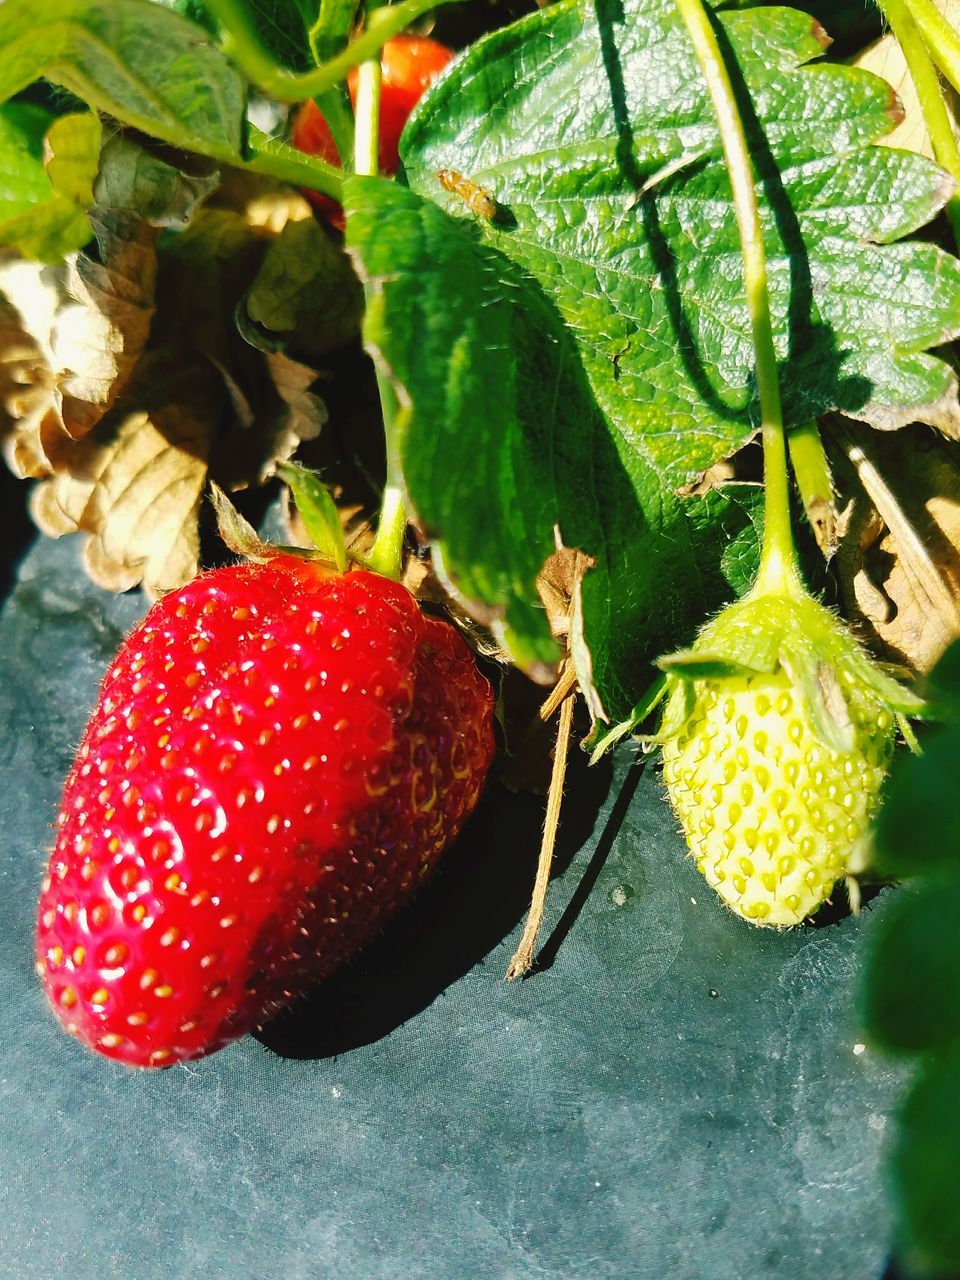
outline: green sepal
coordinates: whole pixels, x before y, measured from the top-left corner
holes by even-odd
[[[785,672],[801,699],[808,722],[818,738],[836,752],[852,749],[861,714],[852,716],[849,701],[852,694],[872,700],[878,717],[890,717],[922,714],[925,702],[875,665],[832,612],[807,594],[793,590],[786,595],[752,594],[729,606],[708,623],[691,649],[659,659],[658,665],[666,671],[671,694],[659,732],[650,742],[661,743],[679,733],[693,707],[698,683]],[[692,692],[681,704],[675,693],[684,686]]]
[[[277,467],[277,474],[289,487],[295,504],[310,538],[321,555],[332,561],[340,572],[346,572],[348,558],[341,520],[332,496],[317,472],[311,470],[296,462],[282,462]]]
[[[590,752],[590,766],[595,764],[624,737],[638,729],[667,695],[668,685],[666,677],[662,675],[655,679],[627,718],[616,725],[609,726],[595,720],[593,731],[582,744],[584,750]]]
[[[262,539],[251,524],[237,509],[223,490],[211,481],[210,498],[215,511],[219,534],[226,546],[235,554],[246,560],[267,562],[279,555],[290,555],[304,560],[328,564],[333,564],[330,559],[317,550],[284,544],[275,544]]]
[[[758,674],[769,674],[773,668],[760,668],[733,661],[723,656],[692,650],[687,650],[659,658],[655,665],[662,671],[688,681],[711,679],[719,679]]]

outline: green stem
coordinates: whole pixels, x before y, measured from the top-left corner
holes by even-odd
[[[397,448],[397,400],[393,385],[378,366],[376,374],[382,410],[387,452],[387,471],[377,532],[366,562],[374,571],[397,580],[402,576],[403,550],[407,521],[402,482],[402,471]],[[378,56],[360,65],[357,87],[354,164],[357,175],[376,176],[378,171],[380,94],[382,79],[381,64]],[[379,9],[372,13],[368,8],[367,18],[370,29],[378,32],[389,11]]]
[[[878,0],[879,5],[902,51],[919,100],[920,107],[936,160],[954,179],[960,187],[960,151],[943,96],[942,85],[923,38],[905,0]],[[955,195],[948,201],[947,210],[956,243],[960,246],[960,197]]]
[[[314,102],[327,124],[337,149],[342,167],[348,170],[352,163],[354,144],[354,120],[341,89],[335,87],[315,96]]]
[[[761,430],[764,458],[764,500],[765,520],[760,569],[753,595],[802,591],[791,525],[786,446],[776,356],[772,329],[763,236],[748,145],[733,88],[710,18],[701,0],[674,0],[687,28],[715,111],[732,190],[744,265],[744,281],[756,358],[756,377],[761,413]]]
[[[960,36],[931,0],[906,0],[906,6],[922,37],[932,58],[954,88],[960,93]]]
[[[225,44],[232,58],[252,82],[269,95],[281,101],[296,102],[315,97],[341,82],[352,68],[376,57],[386,41],[401,32],[425,13],[453,0],[405,0],[378,11],[378,22],[321,67],[301,74],[294,74],[277,65],[263,49],[241,0],[205,0],[206,6],[217,19],[225,33]]]
[[[836,548],[836,520],[834,506],[832,477],[817,422],[814,420],[790,431],[787,440],[790,461],[805,512],[820,548],[827,557],[832,556]]]
[[[250,125],[248,136],[247,155],[244,159],[233,156],[217,156],[203,144],[181,139],[178,145],[185,149],[217,158],[234,167],[273,177],[293,185],[311,188],[342,202],[343,174],[339,169],[320,159],[300,153],[287,144],[275,141]]]
[[[381,64],[378,58],[362,63],[358,72],[354,149],[354,170],[359,175],[376,176],[378,172],[380,102],[382,78]]]
[[[387,451],[387,472],[378,526],[373,545],[368,555],[368,564],[374,571],[398,581],[402,575],[403,549],[407,520],[402,480],[402,470],[397,447],[398,435],[396,420],[398,407],[395,392],[386,375],[378,368],[376,373],[382,408]]]

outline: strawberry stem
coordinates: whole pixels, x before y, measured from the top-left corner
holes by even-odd
[[[251,81],[268,95],[284,102],[297,102],[313,98],[340,83],[351,69],[375,57],[387,40],[403,31],[427,12],[453,0],[407,0],[385,7],[381,19],[334,57],[316,69],[299,74],[291,73],[276,63],[261,45],[244,0],[205,0],[205,6],[217,20],[224,32],[223,43],[225,50]]]
[[[398,407],[394,389],[384,371],[377,367],[376,375],[381,404],[387,448],[387,472],[377,532],[367,559],[369,567],[380,574],[398,580],[402,577],[403,547],[407,521],[402,482],[402,472],[396,446],[397,438],[396,420]],[[355,141],[354,162],[355,172],[360,175],[377,176],[378,169],[380,97],[382,74],[379,56],[361,64],[359,69],[355,118]],[[367,13],[370,30],[377,30],[388,15],[383,9]]]
[[[764,459],[764,500],[765,520],[760,569],[752,595],[803,593],[791,524],[786,444],[777,363],[772,330],[763,233],[755,190],[755,179],[743,124],[733,88],[710,17],[700,0],[674,0],[686,26],[714,108],[732,189],[744,265],[744,281],[756,358],[756,379],[761,411],[761,431]]]
[[[836,522],[832,476],[817,422],[811,421],[790,431],[788,438],[788,451],[793,472],[804,509],[821,551],[829,558],[836,549]]]
[[[359,175],[378,176],[378,157],[379,123],[382,74],[379,57],[361,63],[358,72],[354,148],[354,171]]]
[[[960,93],[960,35],[931,0],[906,0],[906,6],[932,58],[951,85]],[[886,13],[887,6],[883,3],[882,7]]]
[[[878,0],[879,5],[902,51],[918,97],[924,121],[937,162],[960,184],[960,152],[943,96],[942,85],[916,21],[912,16],[906,0]],[[947,211],[956,244],[960,245],[960,198],[955,194],[948,202]]]

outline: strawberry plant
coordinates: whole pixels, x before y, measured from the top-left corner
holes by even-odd
[[[956,1129],[949,984],[949,878],[938,862],[917,894],[879,885],[908,874],[901,814],[936,832],[938,739],[920,764],[896,764],[950,703],[925,676],[960,630],[958,145],[960,14],[951,0],[782,5],[730,0],[564,0],[544,6],[292,0],[3,0],[0,20],[0,430],[10,471],[31,481],[32,520],[52,538],[81,533],[83,566],[98,590],[157,598],[142,621],[129,597],[105,603],[114,657],[86,730],[72,720],[59,825],[40,906],[36,959],[55,1013],[81,1040],[126,1064],[160,1066],[203,1056],[252,1030],[278,1045],[319,1001],[314,1037],[339,1049],[364,973],[397,974],[396,1007],[450,1019],[430,1043],[436,1061],[474,1024],[484,1079],[509,1077],[503,1118],[464,1102],[494,1152],[534,1150],[539,1139],[508,1140],[535,1033],[550,1082],[535,1106],[570,1144],[570,1079],[582,1079],[583,1161],[618,1150],[609,1114],[649,1140],[613,1164],[657,1225],[649,1252],[632,1213],[595,1251],[597,1274],[822,1275],[811,1240],[846,1247],[837,1274],[875,1277],[888,1250],[879,1140],[898,1070],[873,1057],[874,1042],[924,1054],[893,1150],[893,1207],[906,1262],[929,1274],[960,1263],[946,1220],[958,1180],[944,1137]],[[535,880],[536,833],[486,839],[491,814],[523,811],[499,780],[446,872],[382,934],[381,926],[458,835],[491,765],[490,694],[469,647],[497,663],[503,751],[491,774],[517,788],[550,777]],[[565,911],[546,901],[553,857],[563,874],[590,797],[612,775],[621,789]],[[531,1244],[530,1274],[579,1275],[589,1208],[549,1203],[557,1238]],[[684,1118],[702,1109],[702,1203],[676,1218],[649,1192],[688,1148]],[[425,926],[422,943],[469,959],[425,964],[422,1000],[403,989],[433,903],[459,891],[475,922]],[[780,1243],[728,1205],[732,1180],[760,1196],[776,1182]],[[750,1114],[767,1127],[765,1172],[721,1128]],[[872,949],[867,1048],[850,995],[867,938]],[[502,999],[532,1034],[513,1044],[506,1022],[462,1012]],[[272,547],[220,496],[218,535],[206,500],[224,489],[283,546]],[[437,1274],[469,1274],[478,1264],[444,1239]],[[10,624],[46,597],[26,567]],[[481,1274],[529,1273],[491,1245]],[[855,1128],[831,1098],[844,1096],[878,1120]],[[95,588],[74,581],[78,616],[101,608]],[[436,991],[462,982],[471,1000],[440,1010]],[[495,996],[490,972],[535,976]],[[472,1075],[463,1062],[441,1077],[456,1093]],[[508,938],[533,885],[523,937]],[[224,565],[223,540],[254,563]],[[64,638],[44,603],[45,638]],[[504,964],[475,967],[502,942]],[[841,1187],[833,1218],[821,1187]]]

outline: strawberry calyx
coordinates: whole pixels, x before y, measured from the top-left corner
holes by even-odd
[[[344,573],[353,564],[367,566],[363,558],[348,548],[340,515],[333,498],[319,473],[311,470],[298,463],[286,461],[277,465],[276,473],[287,485],[312,545],[304,546],[274,543],[263,539],[218,485],[211,484],[211,500],[215,510],[220,537],[228,548],[242,559],[262,563],[280,556],[291,556],[323,566],[335,573]],[[383,575],[399,580],[399,574]]]
[[[831,611],[805,593],[751,595],[729,606],[704,626],[693,648],[659,658],[656,665],[665,673],[668,703],[660,733],[652,740],[661,743],[681,730],[684,718],[677,711],[699,684],[784,672],[796,688],[811,726],[823,743],[837,750],[849,750],[853,739],[850,703],[873,702],[879,715],[883,710],[894,716],[923,716],[924,700],[879,668]]]

